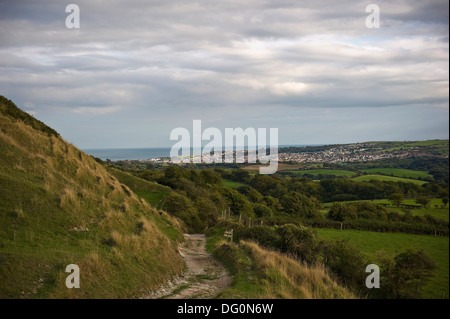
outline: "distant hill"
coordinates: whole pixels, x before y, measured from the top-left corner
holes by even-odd
[[[449,139],[444,140],[409,141],[378,141],[357,143],[345,144],[332,144],[328,145],[296,147],[297,146],[283,147],[279,147],[279,153],[291,153],[322,152],[337,149],[351,149],[352,151],[382,153],[388,152],[393,153],[401,151],[408,151],[415,152],[423,156],[423,154],[432,155],[438,155],[449,156]]]
[[[183,269],[183,259],[177,252],[176,239],[179,232],[178,222],[167,214],[157,211],[120,182],[90,156],[63,140],[56,131],[21,110],[9,100],[0,95],[0,294],[0,298],[121,298],[140,297]],[[65,267],[70,264],[76,264],[80,267],[81,289],[68,289],[65,285]]]

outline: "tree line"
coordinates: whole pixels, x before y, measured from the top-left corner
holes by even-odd
[[[201,231],[213,226],[217,221],[222,211],[230,209],[233,216],[240,216],[245,219],[262,220],[269,225],[289,223],[300,224],[317,227],[338,228],[348,228],[378,231],[448,235],[448,222],[437,219],[430,215],[421,216],[413,215],[410,211],[398,212],[389,210],[381,205],[369,202],[343,203],[343,201],[387,198],[395,194],[403,196],[418,196],[425,197],[446,196],[448,189],[437,183],[431,183],[421,186],[412,183],[373,181],[367,182],[357,182],[350,180],[337,178],[318,182],[305,178],[293,178],[288,176],[270,175],[256,175],[241,169],[226,170],[221,168],[211,169],[198,169],[173,165],[160,170],[145,170],[133,171],[136,175],[144,179],[168,186],[173,190],[162,202],[163,209],[182,219],[193,231]],[[246,184],[236,189],[224,186],[224,179]],[[326,216],[321,210],[323,201],[335,202]]]

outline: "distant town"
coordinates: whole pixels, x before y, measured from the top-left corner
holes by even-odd
[[[280,147],[278,150],[278,162],[304,163],[331,163],[354,162],[363,162],[394,158],[426,157],[433,157],[448,158],[448,140],[435,140],[437,141],[414,142],[371,142],[333,145],[293,147]],[[222,162],[225,156],[225,151],[216,153],[191,156],[188,162],[195,163],[205,163]],[[172,163],[171,158],[167,157],[161,157],[143,160],[137,160],[142,163]],[[248,155],[248,151],[246,150],[241,154],[233,152],[233,157],[236,163],[247,163]],[[447,152],[441,150],[447,148]]]

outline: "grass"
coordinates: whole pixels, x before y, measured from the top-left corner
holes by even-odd
[[[229,299],[249,299],[256,298],[271,299],[275,298],[302,299],[355,298],[355,296],[345,288],[339,285],[321,265],[308,266],[280,253],[262,248],[255,243],[242,241],[238,244],[226,242],[223,238],[225,227],[214,227],[208,231],[206,246],[207,251],[211,253],[224,264],[233,277],[232,285],[219,294],[218,298]]]
[[[380,175],[362,175],[364,176],[360,176],[353,178],[354,181],[358,181],[358,182],[374,180],[387,181],[396,182],[413,183],[418,185],[422,185],[428,182],[426,182],[418,180],[396,177]]]
[[[449,220],[449,204],[444,208],[440,208],[442,204],[442,200],[438,198],[430,199],[430,204],[428,208],[424,208],[410,209],[410,212],[414,215],[419,215],[423,216],[428,214],[436,218],[444,220],[448,222]],[[414,199],[406,199],[402,201],[402,204],[413,205],[418,205]],[[386,204],[391,204],[391,201],[387,199],[380,200],[371,200],[375,203]],[[399,212],[403,212],[401,208],[398,208],[394,206],[393,207],[389,207],[389,209]],[[436,208],[435,205],[439,205],[439,208]]]
[[[232,285],[221,293],[218,298],[232,299],[241,298],[272,299],[351,299],[356,298],[351,292],[337,283],[323,266],[319,265],[309,266],[280,253],[262,248],[257,244],[252,242],[240,241],[239,246],[221,241],[213,253],[229,270],[234,278]]]
[[[386,168],[374,168],[370,169],[366,169],[361,171],[370,174],[376,174],[391,175],[397,177],[401,177],[413,179],[417,179],[422,178],[422,179],[433,178],[433,176],[424,171],[419,171],[406,169]]]
[[[435,208],[435,204],[441,207],[442,203],[442,200],[438,198],[435,198],[430,200],[429,208],[417,208],[408,210],[414,215],[419,215],[424,216],[428,214],[434,217],[449,222],[449,205],[444,208]],[[392,205],[391,201],[387,199],[380,199],[378,200],[367,200],[374,203]],[[333,203],[323,203],[322,206],[321,213],[324,214],[328,213],[329,209]],[[414,199],[406,199],[402,201],[402,204],[414,205],[418,205]],[[387,210],[395,211],[399,213],[404,213],[403,208],[398,208],[394,206],[389,206]],[[357,201],[347,201],[341,203],[352,202],[359,202]],[[364,201],[363,199],[359,201]]]
[[[223,181],[224,187],[231,188],[235,189],[243,186],[246,186],[246,184],[225,179]]]
[[[122,183],[128,186],[135,194],[144,199],[153,206],[156,207],[173,191],[169,187],[165,186],[159,184],[154,182],[150,182],[114,168],[109,167],[108,171],[114,176]]]
[[[438,268],[435,271],[433,276],[423,291],[423,298],[441,298],[443,291],[447,299],[449,295],[449,237],[439,237],[424,235],[417,235],[397,233],[381,233],[365,231],[351,230],[317,229],[318,234],[323,238],[330,239],[342,239],[347,238],[353,243],[357,245],[362,251],[373,263],[377,264],[377,251],[383,250],[390,254],[394,255],[402,251],[407,248],[412,248],[418,250],[422,250],[430,257],[434,260]]]
[[[307,174],[315,176],[322,175],[329,175],[343,177],[351,177],[356,175],[357,173],[350,171],[345,170],[321,169],[308,169],[310,170],[305,170],[287,171],[290,173],[296,174],[303,175]]]
[[[277,170],[278,171],[293,170],[297,170],[305,167],[305,164],[294,164],[282,163],[278,163]],[[260,167],[263,166],[268,166],[266,165],[254,164],[256,165],[247,165],[242,168],[245,170],[247,170],[251,172],[255,172],[259,171]]]
[[[139,297],[174,275],[182,271],[184,263],[176,248],[176,239],[179,231],[170,217],[155,210],[92,158],[65,141],[42,123],[34,123],[32,118],[12,117],[11,114],[21,114],[19,109],[3,113],[4,108],[12,108],[0,101],[0,153],[0,240],[0,298],[122,298]],[[65,266],[74,263],[80,267],[81,289],[67,289],[65,285]]]
[[[449,139],[445,140],[433,140],[421,141],[389,142],[392,147],[379,151],[382,152],[390,152],[398,150],[406,150],[410,148],[418,148],[416,147],[424,148],[428,152],[438,153],[444,155],[449,155]],[[386,144],[386,142],[381,142],[382,144]]]

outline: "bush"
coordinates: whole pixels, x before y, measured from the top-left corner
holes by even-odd
[[[275,248],[279,246],[280,241],[280,237],[277,233],[272,227],[264,226],[255,226],[248,229],[245,233],[244,238],[247,238],[257,242],[262,246]]]
[[[365,268],[369,263],[366,258],[359,249],[349,244],[349,239],[343,240],[326,242],[323,249],[323,263],[327,266],[343,280],[344,284],[357,291],[363,291],[365,288],[365,279],[367,275],[365,272]]]
[[[280,238],[279,243],[276,248],[280,249],[283,252],[289,253],[294,255],[308,263],[313,263],[318,260],[319,252],[319,240],[317,234],[313,229],[302,226],[298,226],[291,224],[287,224],[276,227],[276,232]]]
[[[421,290],[431,276],[433,271],[436,267],[435,263],[422,251],[408,250],[399,254],[393,258],[384,253],[380,253],[379,257],[381,261],[380,270],[381,275],[380,282],[380,289],[376,292],[378,296],[383,298],[404,299],[410,299],[421,298]]]
[[[285,212],[289,214],[298,216],[305,219],[312,218],[316,218],[320,213],[319,211],[321,206],[319,202],[316,198],[312,197],[308,197],[305,195],[295,192],[291,192],[286,194],[282,197],[281,204]]]

